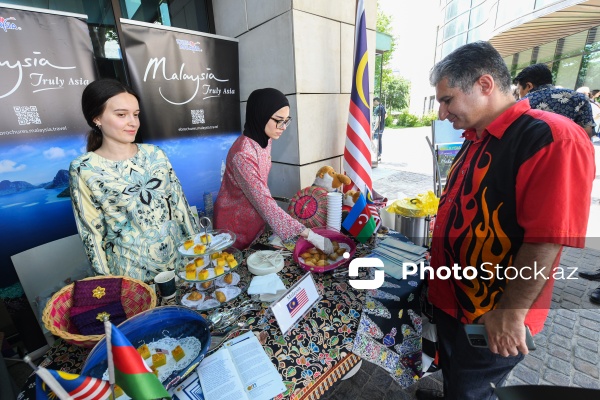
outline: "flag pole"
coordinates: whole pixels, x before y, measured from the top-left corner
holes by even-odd
[[[108,373],[109,377],[109,382],[112,395],[112,399],[116,399],[114,388],[115,388],[115,376],[114,363],[112,351],[111,334],[111,324],[109,320],[108,316],[104,315],[103,319],[105,331],[105,336],[107,352]]]
[[[27,363],[42,380],[42,381],[46,383],[52,392],[61,400],[74,400],[65,390],[60,384],[45,368],[41,368],[34,364],[31,359],[27,354],[23,360]]]

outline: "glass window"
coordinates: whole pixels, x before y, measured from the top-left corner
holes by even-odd
[[[469,10],[471,6],[471,0],[453,0],[446,6],[445,20],[447,21],[464,12]]]
[[[466,31],[468,27],[469,16],[469,12],[467,12],[454,19],[447,23],[444,28],[444,40]]]
[[[555,41],[539,46],[537,59],[537,63],[547,63],[554,60],[555,56],[557,41]]]
[[[522,69],[530,65],[531,63],[531,58],[533,49],[529,49],[519,53],[518,60],[517,69]]]
[[[507,23],[527,15],[531,13],[534,10],[535,0],[499,0],[496,27],[499,27]]]
[[[583,52],[588,34],[588,30],[569,36],[565,37],[561,52],[557,57],[561,58],[578,55]]]
[[[558,0],[536,0],[535,3],[535,9],[537,10],[542,8],[548,5],[558,2]]]
[[[442,47],[442,57],[444,57],[454,50],[455,49],[465,44],[466,44],[467,35],[468,34],[465,33],[458,35],[451,39],[445,42]]]
[[[558,70],[556,74],[555,85],[571,89],[575,89],[577,78],[579,71],[581,63],[581,56],[576,56],[578,57],[574,57],[563,59],[558,62]]]
[[[152,23],[159,23],[163,25],[198,31],[212,33],[211,24],[209,16],[208,4],[208,0],[187,0],[182,1],[156,0],[120,0],[123,18]]]
[[[600,52],[595,52],[586,56],[586,68],[582,67],[581,72],[583,76],[584,74],[583,86],[588,86],[592,90],[596,89],[600,89]]]
[[[487,19],[489,15],[489,6],[485,3],[477,6],[472,9],[470,15],[470,20],[469,27],[471,28],[475,27],[479,25]]]

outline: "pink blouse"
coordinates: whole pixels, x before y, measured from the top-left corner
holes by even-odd
[[[273,229],[274,233],[284,240],[297,236],[306,228],[283,210],[272,197],[267,184],[269,174],[271,167],[271,139],[265,149],[261,148],[259,144],[244,135],[240,135],[229,150],[226,162],[226,169],[218,196],[214,208],[214,226],[218,229],[227,229],[236,234],[235,248],[246,249],[263,232],[266,222]]]

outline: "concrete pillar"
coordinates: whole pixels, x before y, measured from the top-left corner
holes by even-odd
[[[273,195],[291,197],[300,189],[311,185],[319,168],[325,165],[332,165],[337,171],[341,171],[352,79],[355,13],[356,0],[219,0],[213,2],[216,34],[239,39],[240,63],[240,91],[242,124],[245,119],[245,102],[252,91],[259,88],[272,87],[279,89],[287,96],[291,106],[292,122],[281,138],[273,143],[272,161],[273,165],[268,184]],[[365,0],[369,54],[370,92],[373,93],[375,49],[376,0]]]

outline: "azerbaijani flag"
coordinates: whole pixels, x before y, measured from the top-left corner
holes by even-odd
[[[127,395],[133,399],[140,400],[150,400],[164,398],[172,398],[159,380],[146,365],[141,356],[128,340],[115,326],[111,324],[111,329],[105,340],[110,341],[112,350],[112,357],[114,361],[114,367],[115,383],[120,386]]]
[[[39,368],[38,375],[36,379],[36,400],[56,399],[57,396],[46,383],[44,379],[48,379],[47,374],[51,375],[58,384],[67,392],[71,399],[76,400],[104,400],[110,395],[110,386],[108,382],[95,378],[77,375],[61,371]]]
[[[372,236],[376,229],[376,223],[370,211],[365,198],[361,192],[359,197],[350,211],[342,223],[342,227],[346,229],[353,237],[357,238],[359,242],[364,243]]]

